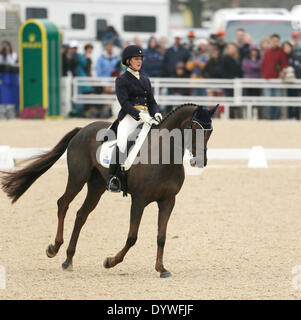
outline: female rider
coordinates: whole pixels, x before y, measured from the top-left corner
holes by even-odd
[[[125,48],[122,54],[122,62],[128,69],[120,76],[116,79],[115,86],[116,94],[121,107],[117,120],[111,126],[112,129],[117,127],[117,147],[116,154],[121,154],[126,152],[127,142],[128,137],[137,127],[141,123],[155,123],[159,124],[162,118],[159,108],[153,96],[150,81],[147,77],[141,74],[140,70],[142,66],[142,60],[144,55],[143,50],[138,46],[134,45],[130,45]],[[109,169],[109,176],[107,185],[107,189],[112,192],[119,192],[121,188],[121,184],[119,179],[116,174],[120,168],[120,162],[117,156],[116,163],[111,161]]]

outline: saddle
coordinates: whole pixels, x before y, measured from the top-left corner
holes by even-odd
[[[121,183],[121,190],[123,191],[123,195],[126,196],[127,194],[127,179],[128,173],[138,154],[151,128],[151,125],[144,123],[139,125],[133,133],[129,135],[127,145],[127,152],[121,155],[123,159],[122,159],[120,167],[120,172],[118,173]],[[104,141],[100,148],[97,152],[97,160],[99,164],[106,168],[109,168],[112,157],[112,153],[117,146],[117,139],[110,139],[110,135],[105,133],[98,141]],[[107,129],[110,130],[110,127]]]

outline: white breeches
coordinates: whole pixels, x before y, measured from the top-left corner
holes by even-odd
[[[129,135],[134,132],[138,125],[143,122],[141,120],[137,121],[132,117],[128,114],[120,121],[120,122],[117,129],[117,144],[119,148],[120,152],[126,152],[127,144],[127,140]],[[144,111],[142,112],[147,112],[148,114],[148,111]]]

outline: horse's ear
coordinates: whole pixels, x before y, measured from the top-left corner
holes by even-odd
[[[209,112],[210,117],[212,117],[218,108],[219,106],[219,104],[217,104],[214,108],[210,109]]]

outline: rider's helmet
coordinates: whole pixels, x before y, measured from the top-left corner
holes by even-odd
[[[127,66],[129,66],[129,59],[133,57],[139,56],[143,57],[144,55],[143,49],[136,45],[129,45],[123,50],[122,57],[122,63]]]

